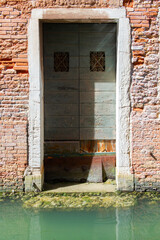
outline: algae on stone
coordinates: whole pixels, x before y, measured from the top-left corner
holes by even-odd
[[[107,193],[47,193],[43,192],[41,193],[29,193],[25,194],[17,193],[6,193],[0,196],[0,201],[5,201],[7,198],[11,201],[16,201],[20,200],[23,204],[23,208],[40,209],[44,209],[42,208],[49,209],[77,209],[81,210],[85,209],[106,208],[112,207],[119,208],[125,208],[136,205],[139,201],[147,202],[150,204],[155,204],[160,202],[160,193],[148,192],[150,193],[128,192],[130,193],[125,192]]]

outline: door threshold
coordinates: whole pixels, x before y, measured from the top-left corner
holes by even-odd
[[[103,183],[82,183],[64,182],[51,184],[45,183],[44,186],[44,192],[47,193],[53,193],[51,192],[58,193],[76,193],[87,192],[115,192],[116,190],[116,186],[115,181],[111,181],[109,180]]]

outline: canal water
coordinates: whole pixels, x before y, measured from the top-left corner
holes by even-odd
[[[53,210],[48,210],[44,209],[42,210],[24,209],[20,203],[8,202],[0,202],[0,240],[134,240],[160,240],[160,204],[147,204],[142,202],[137,206],[125,208],[113,208],[81,211]]]

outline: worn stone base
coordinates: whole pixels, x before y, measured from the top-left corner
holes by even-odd
[[[133,175],[129,173],[119,172],[117,175],[116,181],[117,183],[117,190],[122,191],[134,191],[134,179]]]
[[[109,180],[104,183],[66,183],[66,182],[51,184],[44,184],[44,192],[47,193],[95,193],[97,192],[102,193],[106,193],[115,192],[116,191],[116,187],[115,180]]]
[[[43,178],[44,178],[42,174],[38,174],[34,175],[31,175],[25,176],[25,192],[40,191],[42,191],[43,185],[43,181],[44,183]]]
[[[139,182],[137,179],[135,182],[135,191],[145,192],[150,191],[155,191],[160,192],[160,182],[151,182],[147,181]]]

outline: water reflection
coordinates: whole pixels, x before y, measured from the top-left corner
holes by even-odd
[[[72,240],[129,240],[150,239],[154,240],[159,239],[160,233],[160,205],[150,205],[142,204],[131,208],[123,209],[106,209],[108,210],[101,209],[94,211],[66,211],[44,210],[35,212],[30,210],[26,210],[19,204],[9,203],[1,203],[0,208],[0,240]]]

